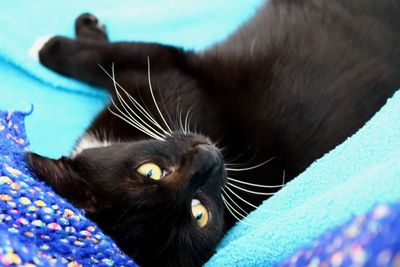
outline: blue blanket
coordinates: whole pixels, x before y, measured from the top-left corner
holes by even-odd
[[[254,13],[263,0],[234,1],[222,0],[223,1],[141,0],[128,1],[120,0],[111,1],[105,0],[88,1],[72,0],[64,1],[42,0],[38,1],[21,0],[16,1],[0,1],[0,38],[0,78],[2,82],[0,92],[0,110],[25,110],[33,103],[36,111],[28,118],[26,125],[32,149],[36,152],[51,157],[58,157],[69,153],[75,142],[94,117],[105,105],[108,99],[106,95],[100,91],[78,82],[61,76],[46,69],[28,55],[28,51],[39,36],[60,35],[73,37],[74,21],[77,16],[85,12],[96,14],[107,26],[111,41],[129,40],[158,42],[181,46],[187,49],[199,50],[223,39]]]
[[[31,176],[23,159],[23,155],[28,149],[24,126],[24,113],[18,112],[0,112],[0,245],[0,266],[66,266],[70,267],[93,266],[137,266],[134,262],[122,253],[110,239],[101,233],[95,224],[85,218],[83,212],[77,209],[56,195],[53,190]]]
[[[243,224],[239,224],[231,230],[222,242],[219,251],[211,260],[207,266],[270,266],[289,256],[302,246],[308,244],[328,230],[345,223],[355,215],[365,214],[379,203],[392,203],[400,200],[400,92],[397,92],[393,98],[360,130],[342,144],[313,164],[303,173],[287,185],[274,196],[266,201],[254,212],[245,219]],[[397,236],[400,236],[400,229],[397,229]]]
[[[210,261],[207,266],[269,266],[292,254],[290,258],[282,262],[281,266],[298,266],[326,264],[332,264],[336,266],[346,266],[351,263],[368,266],[396,266],[400,261],[400,204],[392,205],[381,204],[393,202],[399,199],[399,188],[398,139],[399,133],[398,125],[385,130],[383,135],[373,133],[382,118],[386,118],[385,123],[389,123],[392,116],[397,120],[400,113],[397,104],[400,99],[400,92],[385,108],[358,133],[314,165],[302,175],[297,178],[247,218],[244,224],[239,224],[230,232],[222,243],[218,253]],[[23,160],[23,153],[28,150],[23,121],[25,114],[20,112],[0,112],[0,265],[5,266],[27,265],[32,266],[135,266],[134,262],[121,253],[110,239],[103,235],[96,225],[85,218],[83,213],[59,197],[48,187],[31,176]],[[335,176],[331,171],[324,173],[320,168],[326,169],[333,162],[344,159],[335,157],[345,152],[347,144],[353,149],[361,140],[365,140],[364,133],[379,140],[359,150],[359,155],[363,155],[366,150],[372,155],[368,161],[379,155],[383,162],[377,162],[377,167],[367,163],[371,168],[360,168],[362,163],[354,161],[355,165],[339,164],[340,174]],[[356,214],[362,214],[378,204],[376,208],[366,216],[360,216],[341,227],[331,230]],[[323,177],[320,184],[313,182],[307,172]],[[346,179],[339,179],[347,171],[352,174]],[[393,144],[397,148],[390,150],[386,145]],[[271,209],[275,206],[283,211]],[[269,216],[273,210],[274,217]]]
[[[8,27],[0,28],[0,76],[2,83],[0,94],[0,109],[26,109],[33,103],[36,109],[26,122],[27,131],[33,151],[49,156],[56,157],[68,153],[76,139],[95,115],[106,103],[107,96],[98,90],[48,71],[27,55],[30,46],[38,36],[58,34],[72,36],[73,20],[78,14],[88,11],[95,13],[107,24],[112,40],[129,40],[156,41],[183,46],[187,48],[201,49],[227,36],[235,27],[252,14],[262,0],[206,3],[198,1],[157,0],[149,1],[93,1],[84,8],[79,0],[57,2],[49,0],[35,1],[21,0],[18,5],[11,1],[0,1],[0,22]],[[206,266],[271,266],[288,257],[302,246],[311,245],[311,241],[327,231],[346,222],[354,215],[365,214],[378,204],[400,201],[400,95],[398,92],[370,122],[355,135],[317,162],[254,212],[241,224],[232,229],[221,243],[217,253]],[[26,145],[25,137],[16,132],[14,145],[0,146],[1,163],[3,179],[0,183],[2,211],[0,221],[11,223],[7,218],[20,221],[15,225],[22,226],[27,222],[16,215],[13,206],[20,208],[30,201],[37,210],[26,214],[47,217],[42,201],[38,206],[34,202],[42,199],[19,199],[26,193],[36,190],[35,186],[47,193],[52,191],[26,175],[18,175],[26,171],[19,155]],[[19,260],[14,254],[19,255],[20,260],[41,261],[81,264],[72,256],[77,250],[70,250],[80,245],[65,246],[62,242],[50,243],[56,240],[62,240],[74,234],[63,232],[65,238],[54,238],[60,222],[43,221],[34,223],[52,231],[47,240],[37,236],[33,230],[43,228],[31,226],[34,220],[29,220],[32,231],[14,233],[13,227],[3,227],[0,233],[8,259]],[[110,265],[111,255],[115,255],[114,260],[135,264],[114,248],[111,241],[100,234],[95,226],[83,218],[83,214],[67,203],[63,203],[63,209],[71,210],[73,214],[87,223],[79,231],[86,231],[89,226],[107,246],[107,253],[90,255],[88,251],[80,248],[79,260],[87,265],[94,259]],[[11,200],[5,190],[17,191],[17,180],[23,178],[19,198]],[[33,234],[40,245],[32,247],[26,240]],[[41,245],[47,245],[59,253],[55,256],[45,251]],[[38,258],[27,253],[27,249],[35,255],[43,255]]]

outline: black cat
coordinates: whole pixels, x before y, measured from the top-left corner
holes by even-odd
[[[400,86],[400,6],[396,0],[271,0],[262,7],[251,21],[245,24],[227,40],[201,53],[196,53],[169,46],[152,43],[128,42],[110,43],[104,29],[93,15],[83,14],[76,21],[76,40],[57,36],[50,39],[39,52],[40,61],[46,66],[60,73],[107,89],[113,98],[110,105],[95,119],[77,145],[71,156],[53,160],[33,154],[27,155],[27,161],[39,177],[51,185],[57,192],[88,212],[89,216],[108,234],[115,239],[119,246],[141,264],[149,266],[198,266],[205,262],[212,254],[223,231],[232,226],[233,218],[241,218],[282,184],[282,174],[291,179],[320,157],[357,131],[386,101]],[[224,158],[246,163],[254,167],[226,168],[220,152],[212,142],[223,148]],[[204,135],[192,133],[195,129]]]

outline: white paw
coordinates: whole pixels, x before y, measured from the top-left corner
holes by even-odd
[[[43,36],[38,38],[33,44],[30,49],[29,48],[28,54],[32,59],[39,60],[39,52],[43,47],[53,36],[47,35],[48,36]]]

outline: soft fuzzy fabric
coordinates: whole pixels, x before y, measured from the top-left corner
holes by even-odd
[[[225,37],[254,12],[262,0],[242,1],[216,1],[212,2],[167,0],[138,1],[89,1],[84,8],[80,0],[62,1],[43,0],[39,1],[0,1],[0,22],[5,26],[0,28],[0,77],[2,84],[0,91],[0,109],[21,109],[35,103],[35,110],[27,121],[27,130],[34,151],[49,156],[55,157],[68,153],[76,139],[94,116],[106,103],[107,97],[98,90],[60,76],[45,69],[27,55],[29,48],[38,36],[58,34],[72,36],[74,18],[84,11],[94,12],[109,28],[111,40],[125,40],[158,41],[190,48],[201,49]],[[343,144],[317,162],[248,217],[247,224],[238,224],[226,237],[221,244],[218,252],[206,266],[270,266],[282,260],[327,231],[346,222],[354,215],[366,213],[379,203],[391,203],[400,199],[400,96],[399,92],[365,127]],[[95,240],[104,240],[106,247],[89,246],[92,254],[67,239],[72,236],[84,243],[93,241],[92,236],[78,235],[91,225],[78,210],[56,198],[43,198],[52,195],[51,190],[27,176],[20,155],[26,144],[21,124],[16,123],[9,126],[9,121],[21,120],[22,113],[13,113],[3,126],[12,132],[3,136],[4,142],[0,145],[1,179],[0,252],[8,264],[20,260],[46,266],[46,261],[63,263],[92,265],[99,260],[101,264],[111,264],[110,259],[114,260],[117,266],[122,261],[132,265],[95,227]],[[72,223],[81,222],[74,231],[62,224],[63,218]],[[66,208],[74,214],[68,218],[64,218]],[[38,245],[31,245],[30,240],[36,241]],[[47,201],[61,201],[55,204]]]
[[[274,196],[266,201],[254,212],[230,231],[221,244],[218,252],[209,262],[207,266],[270,266],[293,254],[297,249],[309,243],[328,230],[345,223],[355,215],[365,214],[375,206],[381,203],[392,203],[400,200],[400,92],[397,92],[379,112],[360,130],[356,134],[312,165],[302,174],[288,184]],[[398,235],[400,235],[400,229],[396,229]]]
[[[189,49],[199,50],[223,39],[255,12],[262,0],[233,1],[225,0],[218,1],[152,0],[114,0],[91,0],[87,1],[73,0],[63,1],[43,0],[38,1],[20,0],[16,1],[0,1],[0,39],[0,110],[24,110],[34,103],[35,111],[27,120],[26,125],[32,149],[36,152],[51,157],[57,157],[68,154],[75,142],[97,113],[104,107],[108,100],[107,96],[101,91],[52,72],[42,66],[28,55],[28,51],[39,36],[60,35],[73,37],[74,21],[76,17],[85,12],[90,12],[98,16],[101,21],[106,24],[111,41],[129,40],[158,42],[176,45]]]
[[[23,159],[24,152],[28,149],[23,120],[26,114],[19,112],[0,112],[0,245],[0,266],[66,266],[70,267],[93,266],[136,266],[136,264],[119,250],[111,239],[103,235],[94,223],[85,218],[83,212],[75,208],[58,196],[48,187],[44,183],[32,178]]]

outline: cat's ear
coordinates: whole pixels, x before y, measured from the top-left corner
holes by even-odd
[[[55,192],[72,202],[72,203],[88,212],[95,212],[99,209],[98,198],[95,194],[95,191],[87,181],[76,172],[72,159],[66,157],[62,157],[59,159],[52,159],[33,153],[29,153],[24,157],[27,163],[38,178],[53,188]]]

